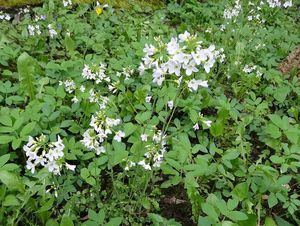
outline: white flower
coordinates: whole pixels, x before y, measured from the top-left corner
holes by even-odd
[[[146,44],[143,50],[143,51],[147,56],[151,56],[156,52],[156,48],[152,45],[150,45]]]
[[[173,73],[177,75],[179,78],[180,74],[181,64],[178,62],[174,60],[169,60],[168,63],[168,70],[170,74],[174,74]]]
[[[125,168],[126,171],[128,171],[131,167],[136,166],[136,163],[131,161],[129,161],[129,162]]]
[[[207,89],[208,85],[208,81],[198,80],[193,79],[189,81],[188,84],[188,86],[192,92],[193,89],[193,91],[197,91],[199,86],[206,87]]]
[[[106,149],[102,146],[98,147],[96,149],[96,155],[100,155],[101,153],[105,153],[106,151]]]
[[[49,24],[48,23],[48,27],[47,25],[49,32],[49,34],[51,38],[54,38],[54,36],[57,36],[57,32],[54,30],[53,25]]]
[[[76,165],[72,165],[67,163],[65,163],[67,169],[72,170],[70,171],[75,171]]]
[[[202,49],[200,49],[195,52],[197,53],[193,52],[191,53],[193,54],[191,54],[196,64],[199,65],[203,62],[207,60],[207,51]]]
[[[167,104],[170,109],[173,109],[174,103],[172,99],[170,102],[169,100]]]
[[[287,8],[292,6],[292,0],[288,0],[290,1],[286,1],[283,5],[284,8]]]
[[[226,29],[226,25],[222,24],[220,27],[220,30],[223,31]]]
[[[142,63],[141,62],[138,68],[140,76],[141,75],[143,75],[145,71],[145,65]]]
[[[197,122],[193,127],[193,129],[196,130],[194,131],[199,130],[199,126]]]
[[[186,75],[190,76],[193,72],[198,72],[198,69],[196,67],[195,61],[192,60],[188,65],[183,65],[183,68],[186,69]]]
[[[70,0],[63,0],[63,4],[65,8],[66,7],[70,5],[71,6],[72,5],[72,1]]]
[[[178,42],[177,43],[177,38],[171,38],[171,40],[167,45],[167,50],[170,55],[173,55],[179,52],[180,50],[180,46]]]
[[[79,101],[75,95],[71,100],[73,103],[77,103]]]
[[[185,31],[184,33],[179,35],[178,38],[179,36],[179,42],[184,42],[188,40],[191,36],[189,32]]]
[[[72,79],[69,79],[64,82],[63,83],[65,87],[66,92],[70,93],[74,92],[76,88],[76,84],[75,83]]]
[[[151,170],[151,168],[150,164],[146,164],[145,161],[146,160],[141,160],[143,161],[139,161],[138,164],[139,165],[143,167],[143,168],[147,170]]]
[[[156,68],[153,73],[153,81],[155,84],[156,82],[158,86],[161,86],[163,81],[165,80],[164,75],[164,73],[161,68]]]
[[[26,168],[31,171],[32,175],[33,174],[35,173],[35,169],[36,165],[30,161],[28,159],[26,162]]]
[[[142,141],[145,142],[147,142],[148,138],[148,135],[146,134],[141,134],[141,136],[140,136]]]
[[[147,96],[145,99],[146,104],[147,103],[151,103],[150,102],[152,98],[152,96]]]
[[[179,53],[173,56],[173,60],[180,63],[184,64],[188,64],[191,58],[192,58],[191,54],[181,53],[183,52]]]
[[[81,85],[80,87],[80,91],[83,92],[85,92],[85,88],[86,89],[84,85]]]
[[[125,133],[123,131],[119,130],[115,135],[113,139],[117,141],[117,142],[121,142],[121,139],[125,137]]]
[[[212,121],[208,120],[203,120],[203,122],[209,129],[211,127]]]

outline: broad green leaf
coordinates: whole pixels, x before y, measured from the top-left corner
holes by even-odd
[[[269,123],[266,128],[266,132],[271,135],[271,137],[276,139],[280,137],[281,137],[281,133],[278,127],[271,123]]]
[[[73,222],[70,216],[64,215],[62,218],[60,225],[61,226],[74,226]]]
[[[135,120],[140,124],[142,124],[151,118],[152,112],[150,111],[145,111],[147,112],[139,113],[135,116]]]
[[[290,92],[291,91],[289,87],[285,86],[286,87],[281,87],[277,89],[276,90],[274,94],[274,97],[277,101],[282,102],[286,99],[287,96]]]
[[[1,136],[0,137],[0,144],[6,144],[10,143],[13,139],[15,137],[7,135],[3,135]]]
[[[238,211],[230,211],[226,216],[230,218],[231,220],[236,221],[240,221],[247,220],[248,218],[248,217],[245,213]]]
[[[213,219],[218,219],[218,215],[216,211],[212,205],[208,203],[202,203],[201,206],[203,212],[208,216]]]
[[[247,198],[248,194],[248,184],[245,182],[237,184],[233,190],[232,191],[232,195],[237,198],[241,201],[246,198]]]
[[[137,128],[137,126],[132,123],[126,123],[124,126],[124,133],[126,134],[126,138],[127,137],[133,133]]]
[[[270,193],[270,194],[268,198],[268,202],[269,208],[271,208],[275,206],[278,202],[277,198],[274,193]]]
[[[3,115],[1,116],[0,117],[0,123],[6,126],[7,126],[11,127],[12,125],[12,119],[7,115]]]
[[[104,225],[107,226],[119,226],[122,222],[123,218],[121,217],[114,217],[116,218],[112,218],[107,224]]]
[[[5,199],[2,204],[4,206],[18,206],[20,204],[17,198],[15,197],[17,196],[11,195],[7,195],[5,198]]]
[[[32,122],[23,127],[20,133],[20,136],[23,137],[28,136],[34,129],[36,125],[36,122]]]
[[[19,80],[21,85],[21,87],[30,98],[32,101],[35,97],[36,90],[35,87],[35,75],[39,73],[38,72],[40,69],[35,59],[30,56],[25,52],[19,56],[19,57],[17,61],[17,67],[19,76]]]
[[[80,174],[80,176],[84,179],[88,178],[90,175],[90,173],[88,169],[86,168],[82,168]]]
[[[277,225],[273,219],[274,218],[268,217],[266,217],[264,226],[277,226]]]
[[[281,164],[285,162],[285,159],[283,157],[275,156],[277,155],[272,155],[270,158],[271,161],[276,164]]]
[[[3,165],[4,167],[5,162],[6,164],[10,158],[10,154],[6,154],[0,157],[0,169]]]

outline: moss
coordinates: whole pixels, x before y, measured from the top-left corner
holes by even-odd
[[[107,3],[114,6],[114,7],[121,8],[129,8],[133,5],[148,6],[152,8],[158,8],[164,5],[164,2],[161,0],[99,0],[99,2],[103,3]],[[0,7],[9,8],[13,7],[17,7],[27,5],[35,5],[40,4],[45,0],[0,0]],[[74,0],[74,2],[81,3],[87,3],[96,2],[93,0]]]
[[[0,7],[5,7],[7,8],[20,6],[27,5],[36,5],[41,3],[43,1],[41,0],[0,0]]]

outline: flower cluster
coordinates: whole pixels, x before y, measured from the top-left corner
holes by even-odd
[[[159,168],[162,163],[164,158],[164,154],[166,151],[166,137],[163,133],[163,132],[159,130],[153,135],[151,143],[150,141],[149,143],[151,144],[146,145],[147,152],[144,155],[144,159],[141,160],[136,163],[136,162],[129,161],[124,170],[128,170],[132,167],[138,165],[142,166],[143,168],[147,170],[151,170],[154,168]],[[150,135],[145,134],[141,134],[141,139],[144,143],[148,141],[148,136]]]
[[[199,121],[204,124],[207,128],[210,128],[212,123],[212,121],[205,118],[201,112],[199,112]],[[196,130],[194,131],[199,130],[199,126],[198,121],[193,127],[193,129]]]
[[[260,23],[265,23],[265,20],[261,18],[261,14],[260,13],[262,9],[262,7],[261,6],[265,4],[265,3],[261,1],[259,5],[260,6],[253,4],[255,3],[249,2],[248,4],[250,8],[251,8],[247,17],[247,20],[250,21],[256,21]]]
[[[82,72],[82,76],[86,79],[89,80],[93,80],[98,84],[104,81],[109,82],[110,82],[110,78],[105,74],[106,70],[106,66],[102,63],[98,64],[100,65],[93,64],[92,66],[86,65],[85,64]]]
[[[76,84],[75,83],[72,79],[69,79],[63,82],[61,81],[60,80],[59,85],[64,85],[66,92],[70,93],[70,94],[74,92],[76,88]]]
[[[63,6],[66,7],[71,6],[72,5],[72,1],[70,0],[63,0]]]
[[[37,166],[40,165],[47,169],[50,173],[51,172],[56,175],[59,174],[63,164],[62,159],[64,155],[63,150],[65,147],[59,135],[56,142],[48,142],[46,136],[42,134],[41,136],[35,139],[30,136],[27,144],[23,148],[27,157],[26,168],[34,174]],[[65,163],[67,168],[73,170],[75,169],[75,166]]]
[[[51,38],[53,38],[58,35],[57,31],[54,29],[52,24],[48,24],[47,28],[48,27],[49,34]]]
[[[236,0],[235,3],[234,7],[230,8],[224,10],[224,18],[229,20],[233,18],[236,18],[239,14],[242,8],[240,3],[239,0]]]
[[[30,36],[41,35],[41,33],[40,26],[38,25],[28,25],[28,32]]]
[[[156,39],[157,43],[157,47],[146,44],[143,50],[145,54],[139,67],[140,76],[144,74],[145,70],[152,69],[153,82],[160,86],[162,85],[168,75],[174,75],[179,86],[182,80],[187,81],[192,79],[192,74],[199,71],[199,66],[202,66],[208,74],[218,58],[224,60],[225,55],[223,53],[223,48],[219,51],[216,50],[214,45],[210,45],[207,49],[202,47],[202,42],[197,40],[196,35],[192,35],[186,31],[184,33],[172,38],[169,43],[165,44],[158,38]],[[207,87],[207,81],[198,80],[194,79],[190,85],[195,92],[199,86]]]
[[[10,21],[11,19],[11,18],[10,14],[4,13],[1,11],[0,12],[0,20],[5,20]]]
[[[122,72],[117,72],[117,74],[116,74],[119,78],[121,75],[125,76],[125,80],[127,80],[133,75],[134,71],[134,68],[133,70],[130,66],[125,68],[124,69],[123,67]]]
[[[125,133],[120,130],[116,131],[115,132],[114,127],[118,126],[121,122],[121,120],[120,119],[116,119],[110,118],[105,115],[104,111],[100,111],[93,115],[90,124],[91,128],[85,131],[83,135],[83,140],[82,138],[81,142],[87,149],[91,150],[95,150],[97,155],[98,155],[105,152],[106,151],[102,144],[108,137],[109,135],[114,133],[114,135],[113,139],[117,141],[117,142],[121,142],[121,138],[125,137]]]
[[[248,65],[246,64],[243,69],[243,73],[244,72],[248,74],[252,73],[252,72],[256,71],[256,75],[257,77],[261,77],[262,76],[262,72],[261,72],[258,70],[256,65],[250,66],[252,65]]]
[[[272,8],[282,7],[287,8],[292,6],[292,0],[285,1],[283,4],[281,1],[282,0],[267,0],[268,5]]]

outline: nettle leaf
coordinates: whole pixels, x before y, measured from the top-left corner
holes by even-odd
[[[30,98],[32,101],[35,97],[36,92],[35,85],[35,75],[39,73],[37,72],[41,69],[36,61],[36,60],[25,52],[19,56],[19,57],[17,61],[17,67],[19,76],[19,80],[21,85],[21,87],[23,90]]]

